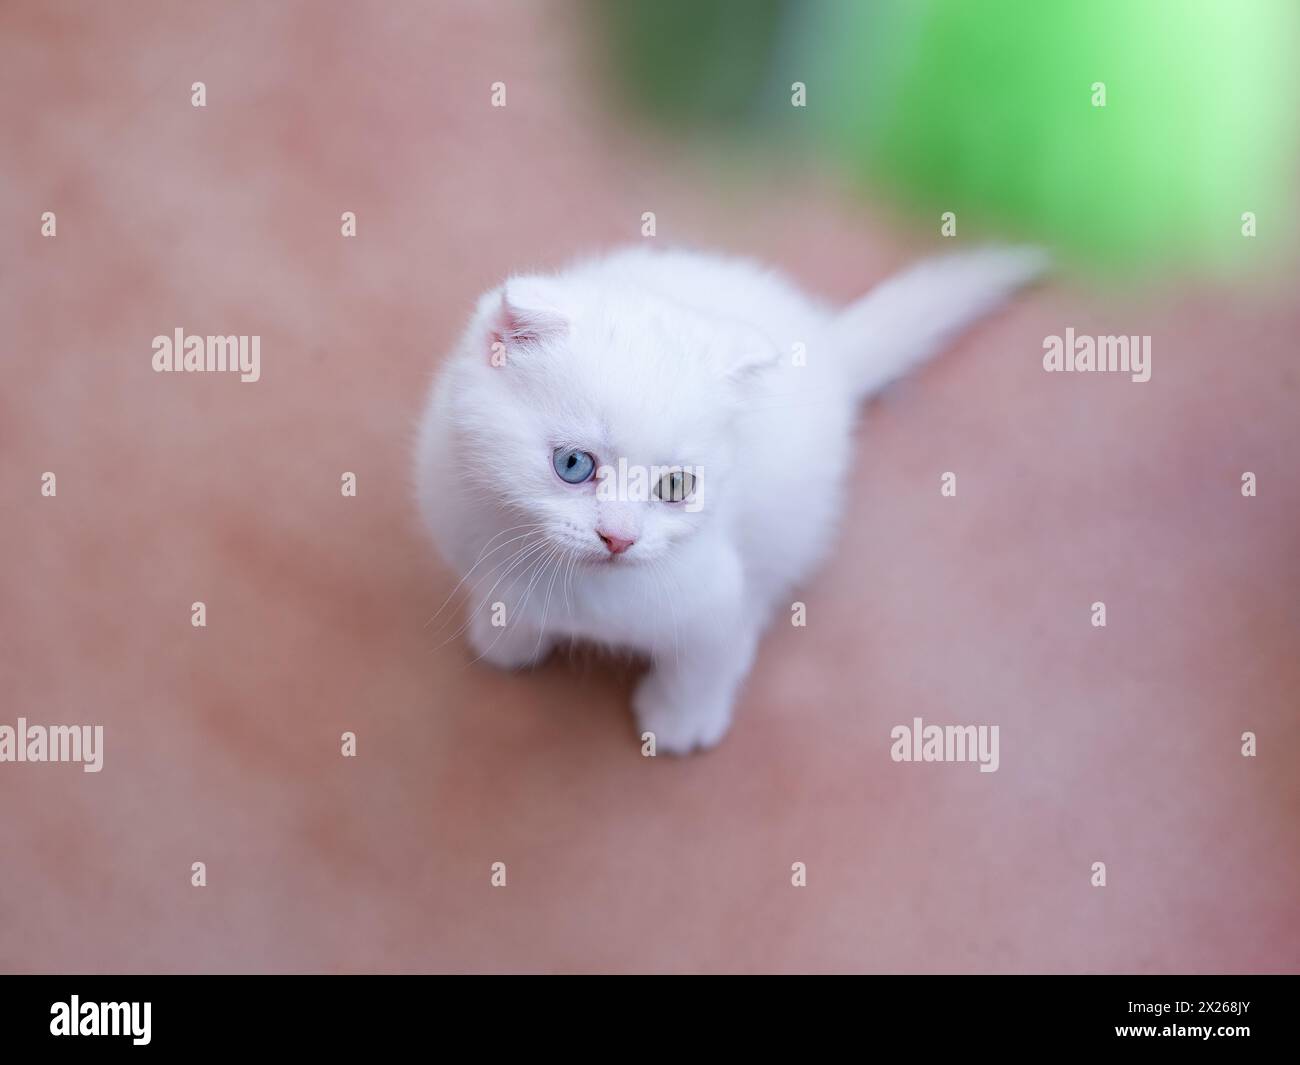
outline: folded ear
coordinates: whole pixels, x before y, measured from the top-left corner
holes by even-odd
[[[544,287],[527,278],[509,280],[502,288],[498,303],[489,320],[489,356],[493,365],[504,365],[509,351],[520,352],[549,340],[558,339],[567,334],[569,326],[566,318],[546,297]]]
[[[751,327],[745,326],[736,329],[724,340],[718,344],[716,358],[725,377],[741,383],[775,366],[780,361],[781,353],[766,335]]]

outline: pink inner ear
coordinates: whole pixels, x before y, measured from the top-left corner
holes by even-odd
[[[555,312],[544,309],[524,308],[511,303],[508,296],[503,292],[500,305],[492,322],[489,339],[492,344],[501,343],[508,349],[516,349],[536,344],[544,340],[563,335],[567,330],[567,322]]]

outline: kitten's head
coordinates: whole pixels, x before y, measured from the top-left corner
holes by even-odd
[[[468,451],[455,462],[472,481],[474,498],[503,508],[513,520],[585,563],[626,565],[663,558],[708,525],[724,502],[732,456],[731,425],[752,377],[777,359],[776,349],[750,326],[680,306],[628,285],[594,276],[516,278],[484,296],[465,338],[461,377],[454,401],[458,445]]]

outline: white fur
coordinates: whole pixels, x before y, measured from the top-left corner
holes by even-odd
[[[469,641],[479,657],[508,669],[538,662],[558,640],[584,640],[645,653],[653,664],[633,697],[638,729],[655,733],[657,748],[676,753],[713,745],[724,735],[763,629],[823,559],[833,542],[857,403],[937,350],[956,332],[1043,270],[1043,256],[1035,250],[990,248],[925,262],[884,283],[840,313],[805,295],[786,279],[748,262],[689,252],[635,248],[579,263],[557,275],[514,278],[485,295],[432,390],[421,428],[416,469],[420,508],[438,546],[469,588]],[[606,464],[702,467],[700,505],[600,499],[593,483],[571,486],[555,474],[551,457],[557,447],[581,447]],[[636,539],[627,553],[612,558],[595,530],[599,525]],[[493,365],[492,341],[501,341],[505,365]],[[795,345],[804,344],[806,364],[796,366]]]

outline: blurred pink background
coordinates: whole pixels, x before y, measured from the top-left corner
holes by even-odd
[[[604,108],[580,4],[430,3],[15,3],[0,8],[0,284],[1,723],[104,724],[105,768],[0,763],[0,971],[1295,971],[1300,953],[1300,804],[1297,327],[1294,263],[1267,283],[1106,294],[1063,279],[1024,297],[869,411],[837,557],[807,590],[808,628],[770,631],[728,740],[707,756],[642,759],[627,703],[636,668],[585,654],[523,676],[494,673],[428,622],[455,582],[421,538],[409,490],[411,437],[428,380],[479,292],[509,271],[557,264],[576,252],[639,239],[641,212],[656,211],[661,241],[713,246],[770,260],[820,294],[847,301],[928,247],[805,159],[790,155],[743,167],[633,125]],[[1042,373],[1042,338],[1069,326],[1081,332],[1153,335],[1152,382]],[[262,381],[151,372],[151,338],[176,329],[262,335]],[[1001,769],[891,763],[889,729],[912,720],[1000,725]],[[958,498],[940,498],[939,474],[959,471]],[[339,757],[342,731],[358,733],[358,758]],[[341,472],[357,472],[358,498],[340,498]],[[491,862],[507,862],[508,888],[489,886]],[[488,107],[492,82],[507,82],[508,107]],[[1107,602],[1108,628],[1088,624],[1092,601]],[[340,237],[340,213],[357,213],[358,237]],[[1258,758],[1240,756],[1244,730],[1259,734]],[[207,629],[190,626],[192,601],[207,602]],[[58,497],[41,498],[42,472],[57,472]],[[1258,498],[1239,494],[1244,470],[1258,474]],[[43,211],[57,212],[57,238],[40,237]],[[1107,862],[1108,887],[1090,886],[1092,862]],[[208,887],[191,887],[191,862],[206,862]],[[791,887],[792,862],[807,863],[808,887]],[[190,106],[190,83],[202,80],[208,107]]]

